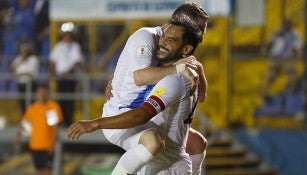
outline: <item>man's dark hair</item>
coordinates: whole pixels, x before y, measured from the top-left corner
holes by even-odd
[[[182,38],[183,45],[188,45],[188,44],[193,46],[193,49],[190,54],[192,55],[202,39],[202,33],[197,24],[188,17],[189,16],[183,15],[178,15],[176,19],[171,19],[169,22],[169,24],[173,25],[180,26],[184,27]]]
[[[192,20],[196,23],[197,23],[200,30],[204,33],[207,26],[207,23],[210,18],[210,17],[206,11],[201,7],[195,3],[193,2],[185,2],[179,6],[173,13],[172,15],[172,19],[177,20],[177,18],[180,18],[183,14],[186,15]]]

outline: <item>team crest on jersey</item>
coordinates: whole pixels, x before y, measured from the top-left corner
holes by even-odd
[[[154,91],[152,95],[159,97],[160,97],[167,91],[163,88],[160,87],[158,88]]]
[[[139,47],[141,48],[137,48],[137,56],[141,56],[148,57],[150,54],[150,52],[148,48],[146,47]]]

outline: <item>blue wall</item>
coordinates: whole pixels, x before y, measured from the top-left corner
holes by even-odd
[[[307,175],[307,131],[275,130],[261,129],[256,131],[254,130],[240,129],[235,132],[236,137],[240,142],[248,147],[266,161],[270,163],[277,168],[280,175]]]

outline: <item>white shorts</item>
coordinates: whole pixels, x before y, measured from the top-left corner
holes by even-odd
[[[130,149],[130,148],[138,145],[138,142],[141,136],[144,132],[145,128],[137,127],[133,128],[127,129],[102,129],[104,135],[108,141],[126,150]],[[113,105],[109,103],[105,103],[103,108],[103,112],[102,116],[104,117],[108,117],[120,114],[130,110],[132,109],[126,108],[118,109],[118,107],[114,106]]]
[[[127,129],[102,129],[103,132],[107,140],[112,143],[126,150],[126,151],[133,147],[137,146],[140,138],[143,134],[143,133],[149,129],[143,126],[141,127],[139,127]]]

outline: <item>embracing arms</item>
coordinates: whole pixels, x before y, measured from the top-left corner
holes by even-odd
[[[80,121],[76,122],[70,126],[68,130],[67,135],[70,139],[75,140],[79,138],[83,133],[87,133],[92,132],[98,129],[120,129],[129,128],[144,124],[148,122],[154,115],[155,114],[151,112],[149,108],[145,106],[141,106],[141,107],[134,109],[118,115],[110,117],[106,117],[98,118],[93,120],[85,121]]]

